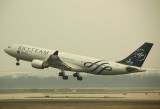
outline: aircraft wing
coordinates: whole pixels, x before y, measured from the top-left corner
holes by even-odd
[[[66,70],[70,70],[72,68],[69,66],[59,58],[58,53],[58,51],[56,51],[51,55],[50,55],[48,59],[46,61],[49,65],[49,66],[58,68]]]

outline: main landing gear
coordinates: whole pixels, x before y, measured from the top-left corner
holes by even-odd
[[[62,72],[59,72],[59,76],[62,76],[62,79],[67,80],[68,80],[68,76],[66,76],[64,71],[60,71]],[[74,72],[73,77],[77,77],[77,81],[78,80],[80,81],[84,79],[80,76],[80,74],[79,73],[75,73]]]
[[[60,77],[61,75],[64,80],[68,80],[68,76],[66,76],[64,71],[61,71],[59,74]]]
[[[73,77],[77,77],[77,80],[81,81],[83,79],[80,75],[79,73],[75,73],[74,72]]]
[[[17,57],[16,61],[17,59],[16,65],[19,66],[20,65],[19,60]]]

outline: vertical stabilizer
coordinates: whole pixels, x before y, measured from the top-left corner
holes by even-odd
[[[147,57],[147,56],[151,49],[153,45],[153,43],[150,43],[146,42],[136,50],[134,52],[124,59],[120,61],[117,62],[119,63],[127,65],[130,65],[140,67],[142,66],[144,62]]]

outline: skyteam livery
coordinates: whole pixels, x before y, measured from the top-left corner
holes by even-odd
[[[153,44],[151,43],[146,42],[131,54],[129,56],[122,60],[117,62],[114,62],[88,57],[72,54],[58,51],[41,48],[27,45],[19,44],[12,45],[5,49],[4,50],[5,52],[11,56],[16,58],[17,62],[16,65],[19,66],[19,60],[23,60],[31,62],[31,64],[33,68],[42,69],[50,67],[56,68],[60,70],[59,76],[63,76],[61,77],[65,80],[69,79],[67,78],[69,77],[65,75],[65,71],[71,71],[76,72],[72,75],[78,79],[76,80],[80,80],[84,79],[80,76],[80,72],[83,72],[98,75],[116,75],[132,73],[140,72],[144,72],[147,70],[142,68],[141,68]]]

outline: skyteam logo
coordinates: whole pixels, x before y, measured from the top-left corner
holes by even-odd
[[[135,52],[134,56],[138,61],[142,61],[145,60],[146,56],[146,54],[144,50],[145,49],[139,49]]]
[[[128,60],[126,60],[126,63],[130,65],[134,64],[133,63],[132,59],[131,58]]]
[[[99,60],[101,61],[97,61],[93,63],[91,62],[86,62],[85,61],[84,66],[90,70],[90,72],[95,72],[95,74],[99,74],[103,72],[104,71],[112,71],[112,69],[109,65],[109,63],[107,63],[103,60]]]

